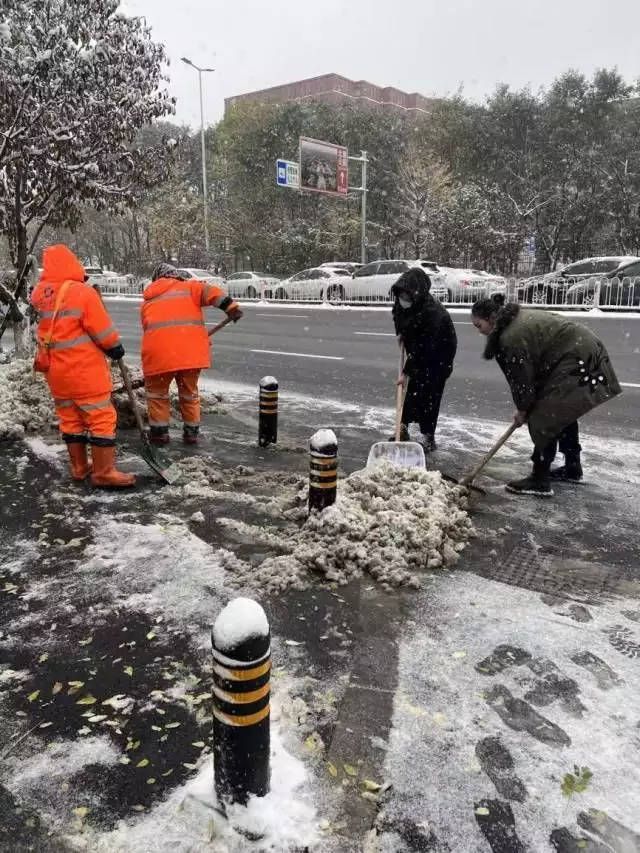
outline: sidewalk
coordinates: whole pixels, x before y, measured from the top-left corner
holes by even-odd
[[[99,493],[67,481],[62,447],[52,435],[4,445],[0,487],[3,512],[0,681],[0,752],[33,728],[2,762],[0,782],[74,850],[101,853],[275,851],[466,851],[640,850],[610,838],[640,831],[637,814],[640,756],[636,705],[640,680],[640,564],[636,532],[638,450],[592,439],[585,442],[591,482],[564,490],[553,503],[522,502],[506,496],[499,484],[526,465],[525,441],[518,437],[491,469],[487,497],[476,499],[471,512],[477,535],[462,553],[458,568],[425,573],[422,588],[385,590],[366,573],[342,586],[311,576],[304,591],[280,561],[302,514],[299,493],[307,477],[307,440],[318,426],[337,429],[343,472],[361,469],[369,446],[392,423],[392,412],[282,397],[279,448],[258,450],[256,401],[241,388],[226,390],[220,413],[206,416],[206,444],[184,465],[192,481],[179,489],[162,488],[134,454],[136,439],[127,433],[123,467],[140,475],[134,493]],[[279,804],[278,832],[269,848],[219,826],[210,844],[208,822],[184,809],[190,792],[210,789],[210,625],[225,600],[257,583],[273,629],[274,802]],[[499,431],[500,426],[457,420],[443,423],[438,465],[450,474],[462,474]],[[584,792],[565,797],[560,784],[576,763],[594,773]],[[7,798],[0,808],[16,816]]]

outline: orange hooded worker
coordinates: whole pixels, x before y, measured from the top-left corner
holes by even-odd
[[[197,444],[200,422],[200,401],[198,387],[199,371],[211,367],[210,342],[205,325],[203,310],[204,306],[214,306],[224,311],[235,322],[243,316],[241,309],[221,288],[195,279],[185,280],[175,268],[168,264],[160,264],[153,273],[151,282],[144,290],[141,319],[143,329],[142,350],[142,361],[147,399],[151,442],[161,445],[169,442],[170,399],[169,388],[175,378],[178,389],[180,410],[183,421],[183,439],[186,444]]]
[[[31,304],[39,315],[38,338],[38,352],[34,368],[44,374],[53,397],[63,439],[67,447],[73,480],[84,480],[90,473],[92,485],[100,487],[126,487],[135,485],[134,475],[120,473],[115,469],[116,447],[115,439],[117,415],[111,401],[112,381],[107,356],[115,362],[125,355],[118,333],[98,293],[87,283],[84,267],[65,245],[55,245],[44,249],[42,275],[31,297]],[[88,443],[91,447],[92,466],[88,457]]]

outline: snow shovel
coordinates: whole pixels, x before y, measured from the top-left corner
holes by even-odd
[[[138,406],[132,386],[131,379],[128,369],[122,360],[118,360],[118,364],[134,416],[139,430],[142,443],[141,457],[153,471],[159,475],[166,483],[173,485],[180,479],[181,473],[177,466],[161,454],[157,449],[153,447],[144,426],[142,415]]]
[[[473,485],[473,482],[489,462],[503,446],[508,440],[518,427],[514,421],[500,438],[490,449],[471,472],[459,480],[450,476],[442,474],[443,479],[452,482],[469,489],[472,489],[482,494],[486,494],[485,490]]]
[[[210,329],[207,333],[210,338],[212,336],[219,331],[232,321],[232,317],[226,317],[225,319]]]
[[[377,442],[370,449],[366,467],[370,468],[381,462],[386,461],[401,467],[426,469],[426,461],[423,447],[418,442],[400,442],[402,423],[402,413],[407,390],[406,377],[403,384],[397,384],[396,397],[396,414],[395,441]],[[401,350],[398,380],[403,374],[405,359],[405,351],[403,346]]]

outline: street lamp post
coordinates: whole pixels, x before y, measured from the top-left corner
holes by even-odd
[[[203,97],[202,74],[212,72],[216,69],[210,68],[203,68],[197,65],[187,58],[182,56],[181,60],[198,71],[201,124],[201,146],[202,168],[203,201],[204,207],[204,227],[205,247],[207,254],[207,264],[209,261],[209,254],[210,246],[208,224],[208,200],[207,179],[206,164],[205,131]]]

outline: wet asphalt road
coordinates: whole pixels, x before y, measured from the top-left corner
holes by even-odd
[[[277,306],[245,305],[245,316],[239,324],[226,328],[215,337],[213,368],[209,373],[210,377],[246,385],[256,385],[263,375],[276,375],[282,390],[364,406],[393,407],[398,354],[389,312],[330,309],[297,305]],[[457,313],[453,315],[458,337],[458,352],[454,372],[445,392],[443,413],[492,420],[509,420],[514,409],[504,378],[496,364],[484,362],[481,354],[484,341],[472,326],[469,314]],[[623,396],[591,413],[585,420],[585,426],[599,434],[610,431],[620,436],[638,439],[640,433],[640,318],[593,318],[580,315],[578,319],[594,331],[605,343],[624,388]],[[139,304],[111,300],[107,303],[130,357],[138,357],[140,350]],[[211,325],[219,321],[220,313],[211,309],[209,314]]]

